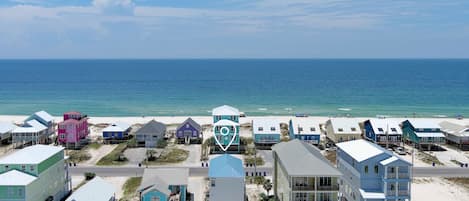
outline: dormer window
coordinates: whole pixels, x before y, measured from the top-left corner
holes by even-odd
[[[271,127],[270,129],[271,131],[275,131],[276,130],[275,127]]]
[[[353,127],[352,126],[351,131],[356,131],[356,129],[357,128]]]
[[[339,133],[340,132],[343,132],[344,131],[343,128],[338,128]]]
[[[383,128],[378,128],[378,131],[383,132],[384,131]]]
[[[392,133],[393,132],[397,132],[397,129],[395,128],[391,128]]]
[[[315,127],[311,127],[310,130],[310,131],[315,132],[316,131]]]
[[[303,127],[298,127],[298,131],[301,131],[299,132],[303,131]]]
[[[263,131],[263,127],[258,127],[258,131]]]

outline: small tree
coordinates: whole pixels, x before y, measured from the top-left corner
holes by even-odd
[[[264,193],[260,193],[259,195],[260,201],[269,201],[269,199],[268,195],[267,195]]]
[[[86,172],[85,174],[84,172],[85,180],[89,180],[93,179],[96,175],[95,173],[91,172]]]
[[[267,191],[267,195],[269,195],[269,193],[272,188],[272,182],[268,179],[266,179],[263,184],[263,188]]]
[[[162,139],[161,139],[157,141],[157,143],[156,147],[159,148],[164,148],[168,145],[167,144],[166,140]]]
[[[146,151],[147,159],[149,161],[153,161],[157,158],[154,156],[156,154],[156,150],[151,149]]]

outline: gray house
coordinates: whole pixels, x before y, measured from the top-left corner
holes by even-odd
[[[339,196],[339,180],[342,174],[320,153],[319,149],[306,142],[295,139],[288,142],[279,143],[273,146],[274,169],[273,178],[274,188],[273,188],[276,199],[282,201],[301,201],[305,200],[320,201],[327,201],[338,200]]]
[[[139,146],[150,147],[156,147],[158,140],[164,140],[164,138],[166,131],[166,127],[164,123],[158,122],[154,120],[152,120],[146,124],[136,132],[136,139]]]

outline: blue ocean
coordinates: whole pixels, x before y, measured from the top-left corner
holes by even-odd
[[[66,111],[77,110],[93,116],[150,116],[209,115],[211,108],[224,104],[232,105],[249,115],[289,115],[300,113],[311,115],[332,116],[348,115],[373,117],[379,115],[428,117],[438,115],[454,116],[459,114],[469,117],[469,60],[456,59],[280,59],[184,59],[180,60],[0,60],[0,115],[27,115],[39,110],[45,110],[54,115],[59,115]]]

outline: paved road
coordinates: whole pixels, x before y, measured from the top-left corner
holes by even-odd
[[[71,167],[70,170],[71,175],[82,175],[86,172],[93,172],[100,176],[142,176],[145,168],[133,167],[92,167],[79,166],[75,167]],[[415,167],[413,173],[415,177],[469,177],[469,168],[442,167]],[[208,176],[208,168],[200,167],[189,167],[189,172],[190,176]],[[268,167],[257,167],[257,173],[262,174],[271,175],[272,168]],[[244,169],[249,175],[253,175],[254,169],[255,168],[249,167]],[[185,168],[183,167],[149,167],[152,168]]]
[[[142,176],[145,168],[135,167],[106,167],[84,166],[78,166],[76,167],[70,167],[70,174],[74,176],[81,175],[87,172],[93,172],[97,174],[95,175],[102,176],[130,176],[128,177]],[[189,176],[200,176],[204,177],[208,175],[208,167],[189,167]],[[271,175],[272,168],[268,167],[258,167],[257,170],[258,174],[262,174]],[[245,168],[246,172],[250,175],[254,175],[254,168],[248,167],[250,168]],[[166,167],[148,167],[154,169],[177,168],[187,168],[185,167],[170,167],[164,166]]]

